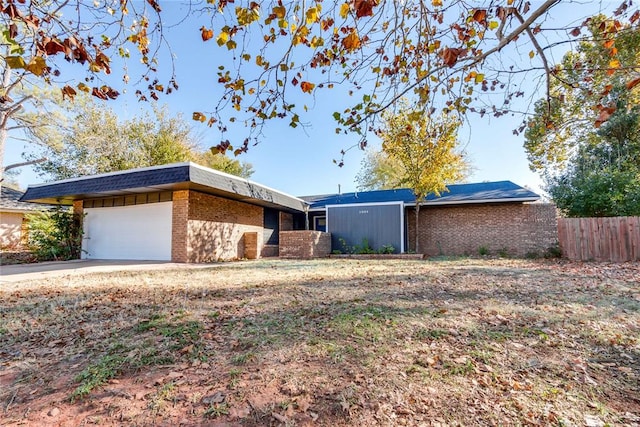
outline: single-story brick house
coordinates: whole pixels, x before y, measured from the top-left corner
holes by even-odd
[[[29,187],[22,199],[35,202],[73,205],[75,213],[84,215],[83,258],[101,259],[168,260],[176,262],[203,262],[222,259],[255,258],[262,256],[278,256],[279,231],[293,229],[293,214],[303,212],[307,204],[300,199],[238,177],[190,163],[177,163],[63,180]]]
[[[340,247],[342,240],[353,246],[366,237],[374,250],[383,245],[393,245],[396,252],[407,252],[411,247],[414,222],[411,215],[415,203],[409,190],[390,190],[298,198],[247,180],[191,163],[177,163],[63,180],[29,187],[21,200],[34,202],[73,205],[75,213],[84,215],[83,258],[110,259],[168,260],[176,262],[203,262],[221,259],[253,258],[269,256],[320,256]],[[450,185],[450,191],[439,198],[430,197],[420,210],[421,248],[428,254],[453,254],[476,251],[479,245],[507,249],[514,255],[528,251],[545,249],[555,241],[555,211],[551,205],[533,204],[540,196],[508,181],[497,183]]]

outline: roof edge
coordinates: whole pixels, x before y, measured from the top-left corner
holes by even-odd
[[[505,198],[495,199],[472,199],[468,200],[446,201],[428,201],[421,203],[421,206],[446,205],[474,204],[498,203],[513,202],[534,202],[541,199],[540,195],[536,197]],[[407,206],[414,206],[417,204],[414,202],[409,202],[404,204]]]
[[[231,174],[211,168],[204,166],[198,164],[193,162],[188,162],[189,166],[212,173],[222,175],[235,180],[242,181],[250,185],[258,186],[263,188],[271,192],[294,199],[306,205],[310,205],[308,202],[296,196],[291,195],[275,189],[260,183],[252,181],[246,178]]]
[[[180,162],[161,165],[143,167],[139,168],[116,171],[92,175],[88,175],[72,178],[62,179],[64,180],[51,181],[37,184],[29,185],[28,188],[34,188],[56,184],[60,184],[80,181],[110,176],[141,172],[151,170],[157,170],[185,166],[195,165],[195,163],[188,161],[190,162]]]

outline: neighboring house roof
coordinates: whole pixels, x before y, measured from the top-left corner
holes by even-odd
[[[20,201],[21,198],[24,194],[24,192],[7,187],[1,185],[0,190],[0,211],[5,212],[17,212],[15,213],[25,212],[42,211],[44,207],[38,204]]]
[[[424,205],[471,204],[505,202],[532,202],[540,199],[539,195],[510,181],[448,185],[448,192],[442,192],[439,198],[433,194],[429,194]],[[395,202],[402,202],[406,205],[415,206],[415,198],[411,189],[393,189],[339,194],[301,197],[310,204],[310,210],[323,209],[328,205],[363,204],[377,204]]]
[[[242,178],[195,164],[190,162],[186,162],[88,176],[29,186],[22,199],[39,203],[70,204],[75,200],[161,191],[193,190],[267,207],[278,208],[296,212],[302,212],[306,204],[303,200]]]

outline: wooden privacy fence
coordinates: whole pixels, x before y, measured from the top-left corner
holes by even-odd
[[[619,262],[640,260],[640,217],[607,217],[603,218],[558,218],[558,233],[559,243],[563,256],[573,260],[590,261],[588,260]]]

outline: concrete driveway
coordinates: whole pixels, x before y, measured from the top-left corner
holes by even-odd
[[[73,260],[71,261],[62,261],[27,264],[4,265],[0,266],[0,284],[17,282],[29,280],[36,280],[75,275],[99,272],[132,271],[139,270],[187,269],[210,268],[221,264],[189,264],[158,261],[101,260]]]

